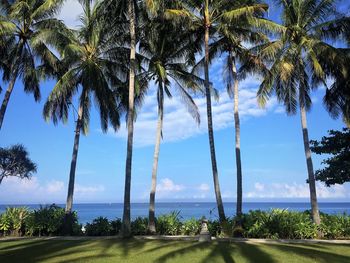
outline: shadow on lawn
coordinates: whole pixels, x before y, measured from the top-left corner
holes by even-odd
[[[132,252],[134,255],[138,251],[142,251],[143,246],[147,243],[132,239],[121,240],[115,239],[108,239],[104,240],[36,240],[14,241],[3,241],[0,245],[2,245],[0,251],[0,263],[12,262],[24,262],[28,263],[49,260],[53,260],[61,262],[83,262],[87,260],[93,261],[95,259],[111,259],[119,254],[122,257],[127,257]],[[68,259],[64,259],[65,255],[70,257]]]
[[[339,248],[342,251],[348,251],[349,246],[343,245],[339,245],[335,246],[329,245],[322,246],[314,244],[260,244],[238,243],[218,242],[206,243],[190,242],[168,241],[149,241],[133,239],[112,239],[106,240],[101,239],[97,240],[38,240],[12,241],[0,242],[0,263],[13,262],[42,262],[46,260],[57,262],[93,262],[97,261],[112,262],[116,262],[128,258],[129,262],[133,257],[145,260],[141,263],[151,262],[160,263],[171,261],[198,263],[214,262],[235,263],[243,261],[253,263],[263,263],[267,262],[271,263],[295,261],[297,256],[299,256],[311,262],[322,262],[327,263],[340,262],[350,262],[350,252],[346,254],[339,252]]]
[[[335,245],[329,244],[322,246],[315,244],[268,244],[269,247],[284,253],[286,262],[288,262],[288,255],[292,256],[296,254],[305,258],[312,262],[337,263],[350,263],[350,245]],[[340,247],[344,247],[344,251],[349,251],[347,255],[334,253],[335,249]],[[284,259],[279,259],[282,260]]]
[[[155,262],[162,263],[173,258],[181,256],[184,258],[189,258],[189,255],[185,254],[190,254],[194,252],[199,252],[203,251],[203,254],[210,247],[208,256],[203,259],[200,263],[212,262],[218,260],[220,257],[224,263],[232,263],[239,262],[234,258],[240,257],[242,260],[242,256],[246,261],[254,263],[259,262],[275,262],[273,258],[268,254],[259,249],[256,245],[244,244],[242,243],[238,244],[222,242],[214,242],[212,243],[195,243],[192,245],[172,251],[158,258]]]

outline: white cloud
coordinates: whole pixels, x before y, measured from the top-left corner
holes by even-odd
[[[255,189],[259,191],[263,191],[264,189],[264,185],[260,183],[256,182],[258,183],[255,183]]]
[[[60,13],[58,16],[58,18],[64,21],[68,27],[72,27],[73,28],[80,24],[78,17],[82,12],[83,11],[81,5],[78,1],[74,0],[68,0],[70,1],[65,1],[65,4],[64,4]]]
[[[183,185],[175,184],[171,179],[167,178],[163,179],[162,179],[160,184],[157,185],[157,193],[170,193],[179,192],[185,189],[185,186]]]
[[[50,181],[52,182],[47,183],[46,187],[46,191],[51,194],[54,193],[61,192],[64,188],[64,183],[62,181],[58,181],[54,180],[55,181]]]
[[[210,190],[210,188],[208,184],[204,183],[201,184],[196,188],[200,191],[206,192]]]
[[[187,139],[207,132],[207,126],[206,99],[203,97],[196,97],[194,100],[199,110],[201,121],[200,125],[197,125],[194,120],[188,112],[180,97],[175,94],[172,99],[165,98],[165,111],[163,129],[163,142],[172,142]],[[151,145],[155,144],[155,140],[157,117],[157,103],[156,94],[153,88],[149,95],[147,95],[142,108],[138,115],[135,125],[134,139],[135,145],[139,147]],[[273,112],[276,108],[277,102],[275,98],[272,98],[264,109],[259,108],[256,98],[256,89],[244,89],[245,83],[243,81],[240,93],[240,102],[239,109],[241,118],[244,120],[254,117],[260,117],[265,115],[269,112]],[[219,101],[212,100],[213,123],[215,132],[233,126],[233,102],[226,92],[222,90]],[[116,137],[124,139],[127,137],[126,127],[122,126],[120,130],[116,133],[110,131],[110,133],[115,134]],[[251,82],[247,79],[247,83]]]
[[[245,197],[252,198],[309,198],[309,188],[308,184],[299,184],[295,182],[291,184],[283,183],[273,183],[269,184],[255,183],[254,188],[255,190],[247,193]],[[345,187],[342,185],[336,185],[331,187],[327,187],[320,183],[317,183],[316,187],[317,189],[317,196],[320,198],[344,198],[348,196]]]
[[[9,204],[14,202],[13,196],[17,196],[15,200],[20,200],[21,203],[63,203],[65,200],[67,192],[67,185],[62,181],[57,180],[43,181],[39,180],[39,178],[34,176],[29,180],[25,179],[21,179],[14,177],[5,178],[0,186],[0,203]],[[86,197],[90,197],[102,192],[104,192],[105,189],[103,185],[92,186],[76,184],[74,193],[75,201],[84,201]]]
[[[96,186],[84,186],[77,184],[75,187],[75,193],[78,194],[91,194],[99,192],[103,192],[105,190],[104,186],[100,185]]]

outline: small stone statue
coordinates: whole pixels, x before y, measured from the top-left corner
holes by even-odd
[[[208,230],[208,221],[204,216],[201,221],[201,230],[199,236],[199,240],[197,241],[202,242],[210,242],[211,240],[211,236],[209,231]]]

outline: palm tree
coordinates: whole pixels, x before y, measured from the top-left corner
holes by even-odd
[[[242,170],[241,157],[240,134],[239,101],[239,81],[244,79],[248,74],[265,72],[265,67],[262,61],[245,46],[247,44],[260,44],[269,40],[267,36],[261,29],[262,28],[267,31],[278,31],[278,27],[269,21],[263,18],[263,13],[261,9],[257,9],[248,16],[242,17],[233,23],[232,17],[223,16],[218,20],[217,27],[216,38],[209,46],[209,55],[210,61],[219,55],[225,55],[224,74],[224,79],[229,96],[234,99],[235,146],[235,151],[237,175],[237,191],[236,214],[238,220],[242,214]],[[243,5],[248,5],[259,4],[259,2],[250,0],[244,1],[242,0],[233,2],[224,8],[231,10],[239,8]],[[197,65],[203,65],[203,60]],[[241,223],[239,219],[237,223]]]
[[[14,1],[4,0],[0,2],[0,51],[1,65],[3,72],[3,80],[9,83],[1,105],[0,112],[0,129],[1,129],[9,101],[17,79],[22,78],[25,93],[33,93],[35,101],[39,100],[41,96],[39,86],[40,79],[44,68],[43,64],[52,68],[56,68],[57,59],[48,46],[48,36],[53,35],[59,36],[61,31],[64,27],[63,23],[53,17],[60,9],[64,0],[16,0]],[[37,66],[40,61],[42,66]]]
[[[79,104],[78,108],[72,157],[70,169],[68,191],[65,212],[69,215],[72,211],[75,176],[79,144],[80,133],[87,134],[89,126],[91,103],[93,97],[96,107],[99,111],[102,131],[106,132],[110,123],[115,131],[119,126],[119,121],[120,110],[124,108],[120,103],[123,99],[123,90],[125,87],[128,67],[126,66],[127,62],[126,49],[119,46],[114,34],[109,34],[108,29],[99,21],[98,4],[91,6],[91,0],[81,0],[84,12],[80,19],[82,24],[76,32],[72,30],[66,36],[68,44],[60,50],[62,58],[62,66],[65,70],[62,72],[47,101],[44,106],[44,115],[47,120],[52,119],[55,124],[60,120],[65,122],[68,118],[69,108],[73,106],[73,98],[78,92],[79,96]]]
[[[136,77],[138,64],[136,50],[136,45],[138,40],[137,31],[138,28],[137,19],[140,1],[134,0],[122,0],[118,1],[112,0],[105,0],[100,3],[104,13],[104,17],[108,19],[108,28],[116,27],[120,27],[124,28],[128,46],[129,46],[129,72],[128,91],[127,124],[127,147],[125,171],[124,201],[122,225],[122,229],[121,232],[123,237],[131,237],[131,221],[130,210],[131,206],[130,202],[131,198],[131,187],[132,165],[133,143],[134,126],[135,116],[135,85],[137,81]],[[153,15],[158,9],[161,0],[146,0],[145,3],[147,8]],[[128,24],[128,29],[123,27]],[[108,18],[113,17],[112,20]],[[142,87],[144,85],[140,83]]]
[[[200,119],[198,109],[187,89],[194,91],[199,90],[202,80],[191,73],[187,71],[188,66],[195,64],[194,49],[196,48],[188,33],[182,31],[168,23],[164,23],[164,18],[159,16],[148,23],[147,28],[144,33],[144,41],[141,40],[140,47],[140,53],[145,57],[147,68],[141,75],[149,81],[153,80],[158,87],[157,91],[158,111],[158,117],[154,155],[152,174],[152,179],[149,208],[149,220],[148,229],[150,233],[156,233],[155,218],[155,199],[157,176],[158,162],[162,132],[164,112],[164,93],[170,98],[172,97],[171,89],[176,88],[178,94],[181,96],[182,100],[195,120],[199,123]],[[176,31],[178,35],[175,39],[173,37]]]
[[[336,54],[337,52],[337,65],[334,65],[333,69],[336,69],[332,75],[335,80],[331,86],[327,88],[325,97],[323,99],[327,109],[333,118],[336,118],[340,115],[347,126],[350,127],[350,74],[349,70],[350,66],[350,49],[337,49]],[[345,63],[339,63],[339,61],[343,61]]]
[[[312,218],[315,224],[320,225],[320,219],[316,191],[315,179],[309,141],[306,113],[310,108],[312,102],[310,96],[311,89],[321,84],[325,84],[329,70],[326,66],[327,63],[323,63],[325,59],[329,61],[337,58],[329,56],[323,57],[325,54],[329,54],[336,49],[326,42],[326,39],[335,39],[343,32],[331,26],[338,18],[334,21],[335,13],[334,0],[282,0],[278,2],[282,8],[282,22],[283,30],[278,39],[257,48],[262,58],[271,62],[269,73],[265,77],[258,91],[258,99],[261,105],[264,105],[271,95],[275,93],[279,101],[283,102],[286,108],[287,114],[295,114],[299,105],[305,154],[308,173],[308,179],[312,212]]]
[[[267,10],[267,5],[263,4],[239,4],[232,6],[232,1],[226,0],[184,0],[180,8],[167,10],[168,17],[177,20],[183,20],[190,25],[192,32],[203,37],[202,38],[204,43],[204,51],[205,55],[204,60],[204,66],[205,88],[207,109],[208,131],[212,168],[214,187],[220,222],[222,223],[226,221],[226,218],[220,190],[215,148],[212,117],[211,100],[211,90],[209,76],[209,66],[210,58],[209,45],[210,35],[214,36],[217,31],[217,24],[222,17],[234,23],[240,19],[251,15],[258,11],[263,11]]]

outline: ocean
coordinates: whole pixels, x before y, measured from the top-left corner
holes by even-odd
[[[191,218],[196,218],[198,219],[204,216],[208,219],[217,219],[218,217],[216,205],[214,202],[183,202],[163,203],[156,203],[156,215],[166,214],[175,211],[179,211],[181,219],[184,220]],[[95,204],[76,204],[72,207],[78,214],[78,219],[80,223],[85,224],[100,216],[106,217],[111,220],[117,218],[121,218],[123,211],[123,203],[97,203]],[[310,209],[310,203],[286,202],[282,203],[274,202],[248,202],[243,204],[243,212],[247,212],[250,210],[269,210],[273,208],[286,209],[293,211],[304,211]],[[345,213],[350,214],[350,203],[334,203],[329,202],[325,203],[319,203],[319,208],[321,212],[332,214],[340,214]],[[144,217],[148,216],[148,203],[132,203],[131,208],[131,215],[133,219],[139,216]],[[226,216],[230,217],[235,214],[235,203],[228,202],[224,204]],[[7,206],[24,206],[30,209],[36,209],[40,207],[40,205],[0,205],[0,213],[4,212]],[[57,205],[64,207],[63,203]]]

